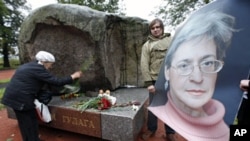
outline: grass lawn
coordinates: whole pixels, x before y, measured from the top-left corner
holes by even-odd
[[[11,68],[3,68],[3,58],[0,58],[0,70],[10,69],[14,69],[17,68],[20,64],[20,63],[19,59],[9,59],[10,67]]]
[[[9,59],[10,65],[12,67],[8,68],[3,68],[3,58],[0,58],[0,70],[13,69],[14,69],[18,67],[20,63],[19,59],[10,59],[12,58]],[[0,88],[0,101],[1,101],[3,94],[5,90],[5,88]],[[3,79],[5,80],[0,80],[0,84],[6,83],[10,81],[10,79]],[[4,105],[0,103],[0,110],[4,108]]]
[[[2,79],[4,80],[0,80],[0,84],[5,83],[7,83],[11,80],[9,79]]]
[[[3,94],[5,90],[5,88],[0,88],[0,101],[2,98]],[[1,111],[4,107],[4,105],[0,103],[0,109]]]
[[[0,101],[1,101],[2,97],[3,97],[3,94],[5,90],[5,88],[0,88]],[[0,84],[8,83],[10,81],[10,79],[3,79],[3,80],[0,80]],[[0,102],[0,110],[2,110],[4,108],[4,105],[3,104],[1,104],[1,102]],[[0,63],[1,64],[1,63]],[[2,65],[1,66],[2,66]],[[1,69],[0,69],[1,70]]]

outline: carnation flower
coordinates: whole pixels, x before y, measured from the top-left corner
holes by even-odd
[[[83,102],[83,104],[78,104],[78,109],[82,111],[85,111],[86,109],[95,108],[93,109],[103,110],[111,108],[116,102],[116,97],[112,96],[109,95],[104,93],[105,94],[99,94],[98,97],[95,97],[90,99],[86,102]]]
[[[136,111],[140,108],[139,107],[133,104],[132,106],[132,110],[135,111]]]
[[[87,101],[82,101],[77,103],[74,107],[75,107],[79,110],[83,112],[84,111],[87,109],[92,109],[90,108],[101,110],[105,110],[109,109],[113,107],[113,108],[118,107],[123,107],[132,106],[132,110],[135,111],[137,111],[139,109],[138,105],[140,105],[140,102],[136,101],[130,101],[126,103],[116,104],[116,97],[110,95],[110,91],[109,90],[104,93],[103,90],[100,90],[98,96],[93,98],[91,98]]]

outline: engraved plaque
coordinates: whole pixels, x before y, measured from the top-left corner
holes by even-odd
[[[77,133],[84,134],[101,138],[102,137],[101,128],[101,118],[100,113],[88,112],[81,112],[73,109],[60,107],[52,106],[50,106],[50,109],[52,118],[52,122],[48,123],[50,124],[44,124],[47,126],[69,131]]]

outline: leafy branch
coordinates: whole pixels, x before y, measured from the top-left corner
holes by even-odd
[[[64,85],[64,88],[59,92],[64,93],[76,93],[80,90],[80,86],[79,79],[78,79],[71,85]],[[88,70],[91,64],[93,64],[95,59],[93,58],[95,57],[89,57],[88,59],[84,61],[80,69],[83,73],[84,72]]]

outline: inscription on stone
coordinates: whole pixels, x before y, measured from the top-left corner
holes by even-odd
[[[50,106],[50,109],[52,117],[52,122],[44,125],[48,126],[69,131],[88,135],[97,137],[101,138],[102,137],[101,126],[101,117],[100,113],[88,112],[81,112],[73,109],[60,107]]]

